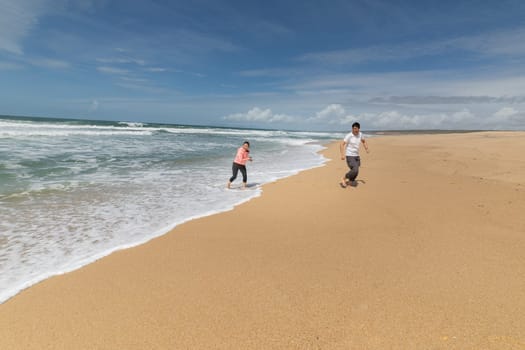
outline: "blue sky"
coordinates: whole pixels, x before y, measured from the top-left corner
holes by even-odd
[[[352,122],[359,121],[364,130],[409,129],[525,129],[525,2],[521,0],[448,1],[324,0],[226,0],[148,0],[0,0],[0,114],[33,116],[307,130],[348,130]]]

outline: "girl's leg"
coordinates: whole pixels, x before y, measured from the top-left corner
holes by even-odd
[[[243,179],[243,187],[246,187],[247,185],[247,171],[245,166],[241,166],[240,168],[239,166],[239,169],[241,172]]]
[[[235,180],[238,174],[239,169],[239,165],[235,163],[233,163],[232,168],[232,178],[231,176],[227,185],[227,188],[230,188],[231,183]]]

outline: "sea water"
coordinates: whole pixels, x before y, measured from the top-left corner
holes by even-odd
[[[51,276],[74,270],[118,250],[138,245],[165,233],[185,221],[228,210],[261,194],[261,185],[295,174],[299,171],[323,165],[326,160],[318,153],[326,142],[342,138],[343,134],[301,132],[118,122],[8,117],[0,116],[0,304],[23,289]],[[245,190],[226,190],[226,183],[231,174],[231,165],[237,149],[247,139],[250,143],[253,162],[247,164],[249,189]],[[243,178],[240,173],[233,187],[240,187]]]

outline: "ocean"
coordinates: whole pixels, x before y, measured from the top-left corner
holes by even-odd
[[[326,159],[318,153],[326,143],[343,137],[344,133],[303,132],[123,122],[53,119],[0,116],[0,304],[22,290],[49,277],[77,269],[118,250],[136,246],[167,232],[176,226],[189,220],[228,210],[261,194],[263,185],[324,164]],[[253,162],[248,163],[248,189],[240,190],[242,175],[238,176],[231,191],[225,188],[231,173],[231,165],[237,149],[246,139],[250,142]]]

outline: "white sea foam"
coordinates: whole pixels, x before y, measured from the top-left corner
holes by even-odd
[[[298,133],[275,131],[144,125],[130,123],[114,125],[73,125],[65,123],[34,120],[26,122],[0,120],[0,128],[5,131],[0,140],[0,150],[9,148],[10,152],[0,152],[0,207],[0,303],[26,288],[48,277],[73,270],[115,251],[143,243],[188,220],[224,211],[261,194],[261,187],[245,191],[227,191],[224,184],[231,175],[231,163],[237,149],[245,138],[251,141],[254,161],[248,164],[249,183],[260,185],[294,174],[302,170],[323,165],[325,159],[317,153],[322,147],[320,140],[330,140],[333,135],[324,134],[316,136]],[[50,132],[37,134],[39,129]],[[240,179],[236,179],[235,185],[240,185]]]

